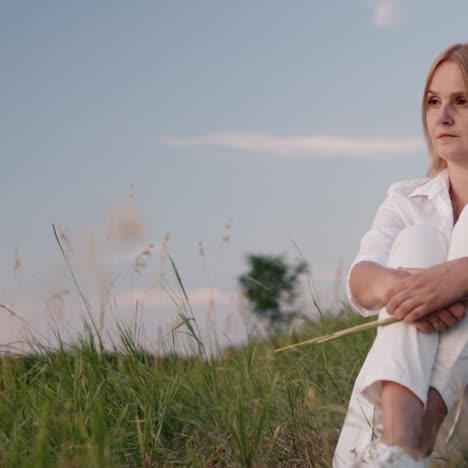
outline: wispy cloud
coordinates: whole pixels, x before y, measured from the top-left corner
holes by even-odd
[[[370,0],[370,4],[373,10],[373,22],[375,26],[380,27],[388,27],[395,23],[398,13],[398,4],[397,0]]]
[[[204,136],[169,138],[163,138],[162,143],[169,146],[182,147],[214,146],[245,151],[264,153],[285,159],[319,157],[324,157],[332,155],[355,158],[374,158],[394,156],[416,152],[424,148],[424,144],[421,138],[350,138],[335,136],[310,136],[288,137],[250,133],[223,132],[209,134]]]
[[[166,291],[159,289],[146,290],[142,289],[138,289],[122,294],[116,296],[116,301],[119,306],[134,306],[137,302],[146,306],[157,305],[174,305],[171,295]],[[192,306],[216,304],[214,305],[232,305],[240,303],[237,293],[224,291],[214,288],[201,287],[188,290],[187,294],[189,301]],[[183,303],[181,297],[179,302]]]

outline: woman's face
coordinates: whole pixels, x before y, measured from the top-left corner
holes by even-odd
[[[432,76],[426,97],[426,122],[434,150],[437,155],[448,162],[464,162],[468,167],[468,98],[460,68],[455,62],[447,61],[440,64]]]

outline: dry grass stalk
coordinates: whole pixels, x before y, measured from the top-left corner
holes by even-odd
[[[111,213],[107,222],[107,239],[116,239],[123,242],[127,242],[138,239],[141,237],[145,230],[145,226],[142,214],[134,202],[133,198],[129,198],[126,204],[116,208]]]
[[[16,276],[22,266],[22,264],[19,253],[19,245],[16,245],[15,251],[14,266],[14,272]]]
[[[60,225],[57,225],[57,229],[60,241],[64,247],[64,251],[68,259],[71,260],[72,255],[74,251],[73,246],[73,245],[69,236]]]
[[[147,259],[152,255],[152,252],[155,247],[155,244],[150,243],[137,255],[134,262],[134,266],[133,270],[137,273],[140,273],[142,269],[146,267],[147,263]]]
[[[165,266],[167,262],[167,260],[169,256],[169,249],[168,245],[171,237],[171,233],[170,232],[166,232],[166,233],[163,240],[161,248],[160,263],[160,267],[159,276],[158,280],[162,280],[165,276]]]
[[[205,256],[205,252],[202,241],[199,241],[198,245],[199,249],[198,255],[201,257],[204,257]]]
[[[384,326],[389,325],[398,321],[398,319],[394,317],[389,317],[385,319],[373,321],[336,332],[301,342],[286,346],[281,348],[275,349],[275,353],[276,352],[292,349],[303,346],[309,344],[319,344],[339,338],[345,336],[376,328],[380,326]],[[468,306],[468,299],[465,299],[462,301],[466,308]]]
[[[96,265],[97,261],[96,248],[96,235],[94,231],[92,231],[87,234],[85,241],[85,257],[88,263],[92,265]]]
[[[379,320],[370,322],[322,336],[301,342],[289,345],[279,348],[275,349],[275,352],[279,352],[300,347],[309,344],[319,344],[345,336],[376,328],[380,326],[384,326],[389,325],[398,321],[398,319],[394,317],[390,317],[383,320]]]
[[[224,225],[225,233],[222,238],[222,242],[224,243],[228,243],[231,241],[231,237],[230,232],[232,225],[232,219],[231,219]]]
[[[137,182],[135,181],[133,182],[132,182],[129,188],[128,196],[128,200],[132,200],[135,198],[137,186]]]
[[[67,289],[61,289],[53,293],[46,299],[45,303],[48,310],[52,313],[55,318],[60,319],[64,318],[65,306],[65,296],[71,292]]]

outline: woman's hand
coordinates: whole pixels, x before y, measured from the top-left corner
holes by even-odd
[[[438,317],[446,327],[450,325],[457,316],[450,308],[455,306],[468,292],[468,256],[460,259],[450,261],[422,270],[408,269],[404,271],[411,274],[402,279],[387,292],[385,304],[388,313],[406,322],[415,322],[434,312],[440,315]],[[428,329],[420,321],[419,326]],[[459,307],[457,304],[456,309],[458,314]]]
[[[458,302],[446,308],[428,315],[421,319],[414,321],[413,324],[418,330],[424,333],[440,332],[452,327],[465,317],[465,310],[466,306],[462,303]]]

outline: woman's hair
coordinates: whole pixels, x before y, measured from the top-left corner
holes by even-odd
[[[435,152],[430,137],[426,121],[427,105],[427,96],[429,85],[436,70],[441,63],[448,61],[456,63],[459,67],[462,73],[466,91],[468,92],[468,43],[462,44],[455,44],[440,53],[433,63],[430,69],[427,77],[423,95],[422,106],[422,119],[425,137],[429,152],[430,160],[429,176],[431,177],[435,176],[448,166],[447,165],[446,161],[438,156]]]

